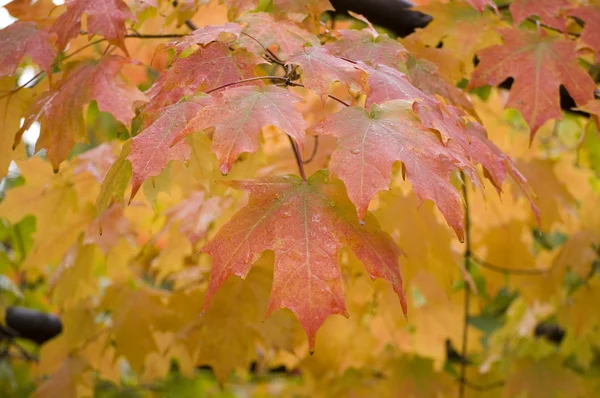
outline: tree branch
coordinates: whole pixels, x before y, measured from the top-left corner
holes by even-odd
[[[230,86],[252,81],[263,80],[277,80],[287,82],[288,78],[280,76],[260,76],[258,77],[249,78],[245,79],[242,79],[238,81],[227,83],[207,91],[204,93],[208,94],[213,92]]]
[[[463,172],[461,172],[462,182],[463,180],[462,193],[465,204],[465,241],[464,264],[465,273],[470,274],[471,246],[471,227],[470,210],[465,176]],[[467,359],[468,343],[469,315],[471,292],[469,282],[465,279],[464,289],[465,287],[464,308],[462,342],[462,357]],[[464,398],[466,383],[466,369],[467,363],[465,361],[460,363],[459,394],[459,398]]]

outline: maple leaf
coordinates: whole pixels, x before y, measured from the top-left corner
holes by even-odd
[[[52,76],[52,63],[57,54],[52,35],[45,29],[38,28],[37,24],[33,22],[26,22],[18,21],[1,30],[0,31],[0,47],[3,51],[0,55],[0,76],[13,75],[22,58],[27,55],[37,64],[43,69],[47,76]]]
[[[423,126],[412,110],[413,100],[393,100],[380,105],[375,103],[369,111],[359,107],[348,107],[309,128],[308,133],[332,135],[338,139],[338,145],[331,158],[330,167],[331,173],[341,179],[348,189],[348,195],[357,208],[358,217],[362,219],[367,212],[368,205],[377,192],[389,187],[393,162],[402,161],[408,178],[420,202],[425,199],[433,200],[461,240],[463,239],[463,210],[460,195],[449,181],[452,171],[457,168],[476,178],[476,172],[469,160],[460,152],[444,146],[437,133]]]
[[[574,43],[559,37],[553,37],[542,31],[539,35],[535,32],[516,29],[505,29],[501,31],[505,44],[484,49],[479,53],[480,61],[472,76],[470,87],[498,84],[512,76],[514,80],[507,106],[519,109],[530,127],[532,140],[537,131],[547,120],[562,117],[559,99],[559,86],[564,85],[577,104],[582,105],[593,99],[595,84],[589,75],[579,67]]]
[[[305,181],[295,176],[265,177],[253,180],[227,182],[229,186],[250,192],[249,203],[232,218],[202,250],[212,257],[213,265],[205,303],[205,309],[222,283],[233,274],[245,278],[253,264],[265,250],[273,250],[275,254],[275,267],[273,284],[267,312],[267,316],[279,308],[288,308],[295,314],[308,337],[311,353],[314,349],[316,332],[330,314],[341,314],[347,316],[340,271],[337,263],[338,253],[342,246],[349,246],[365,266],[371,278],[384,278],[391,284],[399,297],[404,313],[406,308],[398,262],[398,258],[402,253],[389,236],[380,230],[375,218],[370,214],[366,216],[364,225],[360,225],[353,206],[348,200],[343,188],[338,182],[329,182],[325,172],[321,170]]]
[[[302,69],[301,80],[305,86],[320,96],[322,103],[332,90],[331,86],[335,82],[339,82],[347,87],[351,93],[368,93],[367,73],[356,64],[337,57],[331,54],[328,50],[323,47],[307,47],[298,54],[294,55],[287,61],[286,65],[297,65]]]
[[[304,132],[306,125],[300,111],[293,105],[303,99],[283,88],[270,85],[262,89],[256,86],[238,87],[226,90],[218,94],[214,103],[202,109],[175,138],[174,143],[191,133],[198,132],[210,127],[215,126],[212,148],[219,160],[222,174],[227,174],[240,154],[246,152],[254,152],[258,149],[261,129],[266,126],[275,126],[291,137],[302,150],[304,139]]]
[[[110,43],[120,47],[127,55],[127,50],[124,43],[124,39],[126,34],[125,20],[134,18],[127,5],[121,0],[105,0],[101,1],[91,0],[66,0],[67,11],[57,18],[50,31],[57,35],[57,44],[60,49],[64,49],[69,41],[73,38],[78,36],[81,28],[81,21],[83,13],[87,14],[87,27],[89,36],[97,34],[104,36]]]
[[[600,62],[600,35],[597,28],[600,23],[600,4],[583,6],[573,9],[568,12],[568,15],[575,17],[585,22],[585,25],[581,34],[581,41],[591,48],[596,52],[596,62]]]
[[[535,15],[539,17],[541,22],[560,31],[565,31],[566,27],[566,19],[559,15],[559,11],[570,6],[569,0],[517,0],[510,4],[510,10],[513,17],[513,22],[516,27],[529,17]]]
[[[150,177],[159,175],[170,160],[188,161],[190,154],[190,148],[184,141],[174,144],[174,140],[201,108],[212,102],[212,98],[208,96],[201,96],[171,106],[165,109],[157,119],[145,129],[132,139],[130,152],[127,158],[130,162],[132,167],[132,188],[130,200],[136,195],[143,181]]]
[[[85,127],[83,115],[83,107],[92,100],[96,101],[100,110],[106,112],[110,112],[121,123],[128,125],[135,115],[133,108],[135,103],[147,101],[146,97],[134,86],[126,82],[119,76],[121,68],[130,61],[124,58],[112,55],[103,58],[98,62],[86,61],[73,65],[53,88],[38,99],[32,107],[15,139],[15,143],[19,142],[23,133],[39,118],[41,123],[40,137],[36,145],[36,149],[47,148],[47,157],[57,171],[60,163],[67,157],[74,143],[86,141]]]
[[[380,35],[367,28],[362,30],[341,30],[337,31],[340,37],[337,41],[327,43],[324,47],[334,55],[355,61],[363,61],[373,65],[382,64],[392,67],[397,67],[399,63],[407,52],[403,45],[384,34]]]
[[[204,46],[212,42],[219,41],[225,43],[229,43],[234,39],[239,39],[243,26],[236,23],[227,23],[220,25],[208,25],[194,31],[180,39],[165,45],[168,48],[175,48],[177,55],[187,48],[195,44]]]
[[[257,54],[262,54],[265,48],[268,48],[273,45],[277,45],[280,56],[287,57],[302,50],[306,43],[317,47],[320,43],[318,37],[307,31],[291,21],[287,20],[275,20],[271,14],[260,12],[246,15],[239,20],[240,23],[247,25],[243,32],[246,36],[241,36],[240,41],[241,45],[250,51]]]

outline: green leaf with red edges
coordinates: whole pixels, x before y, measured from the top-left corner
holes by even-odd
[[[339,40],[327,43],[324,47],[334,55],[355,61],[363,61],[374,65],[383,64],[392,67],[397,67],[399,63],[407,52],[403,45],[384,34],[379,35],[375,35],[367,28],[362,30],[339,30],[335,32],[339,35]]]
[[[517,26],[529,17],[534,15],[539,17],[541,22],[549,26],[562,31],[565,31],[566,27],[566,18],[558,13],[563,9],[570,7],[570,4],[568,0],[517,0],[510,4],[510,10],[513,17],[514,26]]]
[[[333,82],[339,82],[347,87],[351,93],[368,93],[367,73],[356,64],[337,57],[332,54],[323,47],[307,47],[302,51],[289,59],[286,65],[296,65],[300,67],[301,71],[301,80],[306,87],[319,95],[322,101],[331,93]]]
[[[512,76],[514,80],[507,106],[520,110],[530,127],[532,140],[537,131],[547,120],[562,117],[559,98],[559,86],[564,85],[577,104],[582,105],[593,99],[595,83],[583,68],[579,66],[574,42],[559,37],[551,36],[543,31],[538,32],[515,29],[505,29],[500,32],[504,38],[504,44],[482,50],[479,54],[480,62],[473,73],[470,87],[479,87],[485,85],[495,85]]]
[[[120,75],[121,68],[132,61],[122,57],[111,55],[103,58],[98,62],[86,61],[72,65],[63,78],[51,89],[39,98],[31,109],[15,139],[15,145],[19,142],[23,133],[39,118],[41,125],[40,136],[36,146],[36,150],[47,149],[47,157],[51,162],[55,170],[58,170],[59,164],[66,159],[75,143],[87,141],[83,112],[83,107],[94,99],[97,103],[100,111],[111,113],[116,119],[127,126],[135,115],[134,108],[136,104],[147,101],[146,97],[133,85],[123,80]]]
[[[600,34],[599,30],[600,22],[600,4],[592,5],[582,6],[569,11],[568,15],[575,17],[583,21],[585,25],[580,38],[583,43],[593,49],[596,53],[596,62],[600,63]]]
[[[126,33],[125,21],[134,17],[129,8],[122,0],[105,0],[101,1],[93,0],[66,0],[67,10],[57,18],[51,30],[58,37],[57,44],[60,49],[64,49],[70,40],[78,36],[81,29],[81,21],[83,14],[87,14],[87,28],[89,37],[97,34],[103,36],[112,44],[117,46],[127,53],[124,41]]]
[[[280,56],[286,58],[293,54],[302,50],[306,43],[317,47],[320,43],[318,37],[291,21],[287,20],[276,20],[269,14],[260,12],[246,15],[238,21],[246,26],[243,31],[244,35],[240,38],[241,45],[250,51],[257,54],[262,54],[266,48],[276,45]]]
[[[257,76],[254,68],[261,63],[267,63],[262,58],[258,57],[244,49],[230,50],[227,45],[219,42],[214,42],[205,47],[200,48],[188,57],[177,59],[173,64],[155,83],[147,92],[151,102],[144,112],[151,114],[163,107],[176,102],[186,95],[192,95],[198,92],[211,90],[222,85]],[[260,81],[241,83],[240,85],[262,85]]]
[[[258,148],[260,141],[260,134],[263,127],[268,126],[275,126],[287,134],[302,148],[304,141],[304,133],[306,126],[302,114],[294,105],[303,99],[285,89],[271,85],[263,88],[255,87],[239,87],[226,90],[218,94],[214,103],[201,110],[175,138],[175,143],[190,133],[198,132],[210,127],[215,127],[212,148],[219,160],[222,173],[227,174],[240,154],[246,152],[255,152]]]
[[[173,105],[165,109],[156,120],[140,133],[132,139],[130,152],[127,158],[131,163],[132,169],[132,190],[130,200],[135,196],[141,185],[147,178],[159,175],[170,160],[189,161],[191,150],[187,143],[183,141],[173,144],[174,140],[200,110],[212,102],[212,96],[202,96]]]
[[[45,29],[38,28],[37,24],[33,22],[22,22],[18,21],[1,30],[0,31],[0,47],[3,51],[0,55],[0,76],[13,75],[21,60],[25,56],[31,57],[32,61],[40,66],[48,76],[52,76],[52,63],[57,54],[57,52],[52,35]]]
[[[246,277],[253,264],[265,250],[273,250],[275,254],[275,268],[272,290],[267,311],[267,316],[279,308],[289,308],[295,315],[308,336],[310,351],[314,350],[316,333],[327,317],[333,314],[348,316],[345,304],[340,269],[337,262],[339,251],[343,246],[349,247],[364,264],[371,278],[384,278],[391,284],[399,297],[406,315],[406,305],[397,258],[402,254],[389,235],[381,231],[375,218],[367,213],[363,226],[359,223],[353,205],[348,199],[341,184],[328,180],[325,171],[319,171],[305,181],[295,176],[273,176],[250,180],[228,182],[229,186],[249,192],[250,196],[248,205],[239,211],[202,250],[211,256],[213,264],[205,304],[207,306],[223,282],[232,275]]]

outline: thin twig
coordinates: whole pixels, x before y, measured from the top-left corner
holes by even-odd
[[[303,164],[307,164],[313,161],[316,155],[318,148],[319,141],[319,137],[320,136],[316,135],[314,137],[314,144],[312,152],[308,159],[304,160],[303,159]]]
[[[470,274],[471,248],[471,224],[469,202],[465,176],[461,171],[461,176],[463,181],[462,192],[465,204],[465,241],[464,264],[465,272]],[[465,279],[464,290],[465,288],[464,309],[462,343],[462,357],[467,359],[468,345],[469,315],[471,292],[470,286]],[[460,363],[460,371],[459,398],[464,398],[466,382],[466,369],[467,363],[465,361]]]
[[[230,86],[252,81],[261,80],[274,80],[285,81],[289,80],[285,77],[279,76],[258,76],[260,77],[255,77],[251,78],[243,79],[233,82],[228,83],[218,86],[217,87],[206,91],[205,93],[207,94]]]
[[[559,33],[566,34],[575,38],[577,38],[581,35],[578,33],[570,32],[566,30],[564,31],[561,30],[557,28],[555,28],[544,23],[539,20],[530,17],[526,19],[528,20],[527,21],[531,22],[539,26]]]
[[[508,274],[523,275],[527,276],[528,275],[532,276],[536,275],[547,274],[550,270],[550,268],[542,269],[520,269],[508,268],[496,265],[488,262],[471,253],[471,257],[476,263],[485,268],[495,272]]]
[[[181,38],[189,35],[187,34],[177,33],[155,34],[144,34],[134,31],[134,33],[130,33],[125,35],[124,37],[127,38],[150,39],[159,39],[163,38],[166,39]],[[78,33],[81,35],[86,35],[89,33],[83,30]]]

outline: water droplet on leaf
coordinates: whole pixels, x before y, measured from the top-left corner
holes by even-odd
[[[353,154],[358,154],[360,153],[360,149],[356,148],[354,149],[352,149],[351,152]]]

